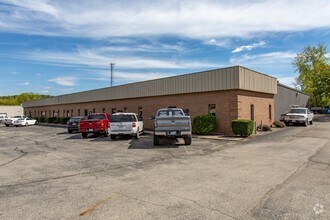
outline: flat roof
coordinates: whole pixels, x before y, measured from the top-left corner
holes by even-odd
[[[163,78],[121,85],[86,91],[51,97],[39,100],[35,100],[23,103],[23,107],[31,107],[55,105],[79,103],[99,101],[125,99],[157,96],[181,94],[224,90],[239,89],[264,93],[275,94],[277,93],[277,79],[268,75],[257,72],[241,66],[233,66],[224,68],[209,70],[187,74]]]

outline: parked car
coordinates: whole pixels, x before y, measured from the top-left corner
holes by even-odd
[[[304,126],[308,126],[308,124],[313,124],[313,120],[314,114],[307,108],[303,108],[299,107],[301,108],[293,108],[285,115],[283,120],[286,125],[288,125],[291,123],[303,124]]]
[[[159,109],[155,117],[152,116],[149,118],[154,120],[154,129],[153,133],[154,145],[157,146],[159,145],[162,138],[183,138],[186,145],[190,145],[192,140],[191,121],[190,116],[186,115],[182,109],[178,108],[165,108],[163,109]]]
[[[138,140],[140,138],[140,134],[143,133],[144,125],[141,117],[134,113],[116,113],[111,115],[110,120],[110,135],[111,139],[115,140],[117,136],[122,135],[129,135],[134,137]]]
[[[76,117],[71,117],[67,123],[67,127],[68,133],[71,133],[76,132],[80,129],[78,128],[80,120],[84,117],[82,116],[78,116]]]
[[[27,118],[27,116],[13,116],[15,117],[8,118],[3,120],[3,124],[4,123],[6,127],[8,127],[12,125],[14,125],[14,123],[16,120],[23,119]]]
[[[22,126],[24,126],[35,125],[36,121],[36,120],[30,117],[25,117],[27,118],[21,118],[17,120],[16,119],[13,123],[13,125],[17,127]]]
[[[96,114],[91,114],[86,117],[79,122],[78,129],[84,139],[85,138],[87,137],[89,133],[98,134],[102,134],[106,137],[109,135],[110,119],[109,115],[105,113],[94,113]]]
[[[6,118],[7,120],[7,117],[5,116],[0,116],[0,123],[3,123]]]

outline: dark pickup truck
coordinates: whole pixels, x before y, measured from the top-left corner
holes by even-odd
[[[96,114],[91,114],[79,122],[79,131],[82,135],[83,139],[87,137],[89,133],[98,134],[103,134],[106,138],[109,134],[110,124],[110,118],[108,114],[104,113],[94,113]]]

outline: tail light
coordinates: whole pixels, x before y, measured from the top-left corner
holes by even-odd
[[[136,123],[134,121],[132,124],[133,129],[134,128],[136,127]]]

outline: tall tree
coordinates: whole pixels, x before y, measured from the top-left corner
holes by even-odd
[[[318,44],[316,47],[310,46],[305,47],[301,53],[298,53],[293,62],[293,65],[299,73],[299,75],[296,80],[296,84],[300,86],[301,90],[311,96],[311,106],[321,106],[330,105],[330,70],[329,59],[327,56],[327,49],[326,45],[322,44]]]

